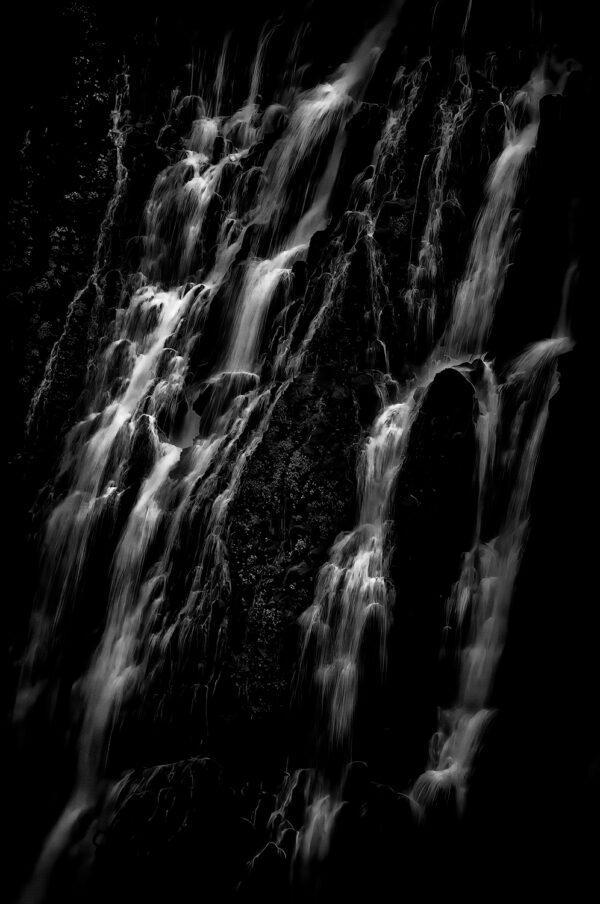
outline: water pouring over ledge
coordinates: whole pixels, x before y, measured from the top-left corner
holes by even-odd
[[[239,119],[200,116],[184,158],[159,175],[146,211],[147,237],[142,285],[117,313],[113,339],[100,354],[87,415],[71,430],[63,457],[61,483],[69,489],[48,517],[45,551],[45,578],[37,604],[15,714],[21,719],[46,690],[47,675],[60,659],[59,632],[81,600],[97,540],[112,543],[105,626],[88,666],[73,688],[80,723],[76,777],[71,797],[47,838],[22,900],[32,902],[45,900],[55,867],[111,789],[106,776],[112,735],[128,702],[151,680],[157,659],[173,642],[183,645],[190,630],[201,631],[207,682],[228,626],[215,600],[224,594],[229,583],[226,550],[226,515],[244,468],[267,427],[271,411],[287,384],[259,386],[261,332],[277,285],[290,277],[292,263],[305,255],[311,236],[327,222],[329,202],[345,142],[345,123],[353,113],[394,19],[389,17],[363,40],[353,57],[328,84],[299,94],[283,133],[266,157],[263,175],[249,195],[243,163],[254,135],[244,112],[239,149],[211,163],[217,135],[230,136],[229,123]],[[237,282],[242,288],[221,325],[228,331],[222,352],[202,383],[216,386],[199,437],[181,454],[200,424],[189,400],[198,387],[190,371],[190,359],[219,295]],[[180,535],[192,517],[201,523],[198,566],[178,611],[167,604]],[[203,280],[188,283],[205,219],[220,190],[226,199],[213,258],[196,272]],[[247,263],[235,264],[250,225],[259,236],[267,230],[268,242],[251,240]],[[312,165],[300,205],[292,165]],[[227,196],[222,182],[226,172],[232,186]],[[259,47],[253,84],[263,56]]]
[[[181,258],[175,246],[173,256],[176,267],[183,261],[181,273],[163,280],[146,277],[151,285],[156,282],[157,295],[184,286],[183,296],[191,289],[185,285],[187,274],[193,274],[192,282],[198,286],[189,300],[190,310],[184,309],[155,364],[156,385],[151,388],[152,396],[136,426],[135,435],[136,448],[149,454],[144,466],[136,476],[121,474],[107,486],[108,500],[100,499],[88,546],[98,548],[103,522],[113,519],[115,535],[114,564],[106,597],[115,600],[115,614],[119,608],[129,617],[121,622],[122,614],[115,618],[114,625],[124,642],[118,647],[113,645],[113,638],[107,635],[107,648],[100,659],[105,668],[97,671],[98,685],[90,680],[90,694],[98,703],[97,711],[91,701],[89,707],[100,730],[96,739],[102,762],[101,770],[112,781],[120,775],[117,754],[124,726],[136,724],[137,698],[147,692],[150,708],[153,688],[158,685],[151,676],[158,667],[178,678],[177,668],[191,649],[196,656],[199,647],[194,642],[186,646],[182,640],[197,631],[200,611],[210,615],[205,627],[226,649],[228,642],[228,629],[220,630],[225,623],[211,604],[214,600],[226,600],[227,532],[227,509],[238,491],[236,482],[229,479],[230,464],[240,465],[242,493],[246,482],[250,484],[256,472],[252,467],[244,472],[245,465],[240,453],[257,435],[255,431],[258,423],[269,410],[274,395],[263,396],[263,391],[270,380],[268,369],[273,343],[267,354],[267,368],[260,365],[271,330],[271,312],[282,310],[282,316],[275,315],[282,342],[277,349],[281,353],[279,374],[284,378],[291,364],[288,339],[292,323],[298,342],[292,342],[294,373],[302,373],[302,347],[309,334],[297,310],[303,306],[295,300],[289,306],[289,314],[285,313],[288,300],[303,275],[302,259],[281,260],[281,274],[274,273],[274,289],[265,306],[266,314],[257,367],[241,356],[237,369],[227,357],[231,349],[223,339],[229,339],[234,314],[240,313],[237,303],[256,272],[259,284],[263,275],[260,270],[260,263],[278,257],[279,247],[269,248],[272,239],[267,224],[258,223],[251,208],[264,187],[260,183],[263,159],[253,148],[253,136],[261,135],[260,109],[248,119],[248,136],[238,143],[231,137],[232,145],[221,146],[219,128],[208,122],[193,127],[187,151],[205,155],[207,160],[187,163],[181,175],[197,189],[202,205],[208,200],[196,241],[193,234],[183,237]],[[107,381],[114,399],[121,400],[124,387],[119,385],[119,369],[131,367],[130,355],[135,365],[139,350],[142,355],[143,335],[156,328],[156,310],[147,311],[140,305],[138,326],[131,322],[131,335],[116,349],[111,349],[106,365],[112,376]],[[353,238],[350,234],[344,240],[345,256],[335,250],[326,260],[332,272],[329,279],[335,288],[319,298],[319,303],[327,297],[327,316],[311,320],[316,349],[322,344],[322,326],[327,329],[329,314],[335,319],[339,292],[345,291],[345,278],[350,288],[355,275],[350,248]],[[390,371],[398,378],[399,371],[394,360],[394,338],[386,331],[386,305],[390,301],[381,295],[381,303],[373,304],[373,317],[381,325],[369,364],[384,373]],[[209,178],[207,196],[199,182],[206,165],[210,167],[224,157],[244,151],[244,141],[249,147],[249,153],[232,161],[239,191],[234,199],[228,185],[232,170],[227,164],[223,167],[216,194]],[[369,273],[375,276],[380,268],[385,273],[386,262],[375,246],[371,232],[373,224],[362,210],[360,218],[351,214],[348,218],[353,224],[360,223],[360,240],[369,252]],[[412,384],[404,396],[404,375],[401,375],[399,390],[388,384],[382,395],[382,408],[410,403],[415,417],[419,416],[417,392],[415,399],[411,399]],[[423,207],[423,221],[433,208],[430,175],[436,162],[438,143],[433,133],[430,154],[432,166],[424,165],[420,191]],[[73,821],[71,838],[74,843],[85,821],[80,799],[74,799],[72,809],[58,827],[58,837],[64,833],[73,813],[81,812]],[[206,345],[187,347],[188,337],[202,331],[207,327],[220,360],[206,359]],[[181,568],[181,561],[199,563],[197,580],[180,581],[175,589],[173,577]],[[363,198],[378,188],[376,174],[366,169],[366,180],[358,181],[357,196]],[[373,440],[393,439],[393,432],[383,418],[374,433]],[[77,441],[80,448],[96,430],[95,422],[82,425]],[[113,729],[106,757],[103,748],[103,725],[107,716]],[[419,249],[421,219],[417,217],[413,222],[413,250]],[[158,611],[148,633],[144,633],[145,613],[149,613],[155,605]],[[218,107],[206,103],[205,120],[216,118]],[[79,580],[89,585],[89,572],[83,559]],[[61,501],[71,475],[65,469],[65,479],[56,500]],[[210,661],[213,639],[206,639],[207,656],[198,654],[203,661]],[[220,237],[217,243],[222,254],[211,253],[213,236],[217,231]],[[491,384],[481,393],[480,404],[488,396],[493,401],[494,394]],[[375,282],[365,281],[363,291],[367,296],[374,291]],[[124,430],[117,440],[124,451],[129,440]],[[400,189],[395,196],[411,212],[404,199],[409,194]],[[287,216],[283,250],[295,247],[286,241],[292,233],[287,230]],[[193,711],[201,723],[203,699]],[[377,417],[374,412],[360,420],[366,426]],[[197,528],[198,522],[209,525],[206,537]],[[221,279],[207,279],[213,270],[226,275]],[[291,203],[286,212],[296,219],[297,208]],[[166,226],[168,212],[163,209],[158,219]],[[392,170],[394,150],[388,146],[391,161],[385,176]],[[249,402],[254,402],[254,413],[244,417]],[[223,217],[215,218],[215,209],[223,203]],[[234,414],[237,418],[236,431],[228,433]],[[351,708],[345,705],[343,725],[353,722],[345,717]],[[460,153],[460,140],[447,146]],[[336,524],[325,540],[329,543],[338,528]],[[136,598],[140,604],[141,621],[136,618]],[[132,486],[128,497],[124,501],[122,490]],[[207,506],[211,506],[210,519],[203,519]],[[223,327],[221,332],[212,329],[217,314],[218,327]],[[408,260],[408,252],[403,245],[401,257]],[[367,514],[366,521],[370,524],[377,515]],[[72,699],[79,712],[77,690]],[[390,467],[383,469],[393,475],[393,463],[390,459]],[[323,739],[328,745],[331,733],[327,731]],[[296,611],[302,607],[308,596],[304,595]],[[192,372],[195,385],[185,378]],[[152,429],[152,417],[156,419],[156,433]],[[251,223],[260,228],[243,230]],[[237,179],[243,169],[247,179]],[[405,446],[401,438],[399,449],[401,454]],[[351,694],[343,694],[343,700],[351,700]],[[133,788],[138,786],[137,778],[130,783]],[[108,690],[105,699],[101,691],[105,686]],[[352,526],[352,521],[345,521],[343,527]],[[233,570],[234,592],[237,574]],[[102,349],[107,350],[113,335]],[[251,464],[252,451],[245,461]],[[201,503],[191,508],[191,500]],[[359,670],[359,690],[363,680]],[[415,137],[409,129],[409,142]],[[197,391],[204,397],[198,403]],[[220,456],[223,451],[225,460],[222,465]],[[332,146],[329,134],[327,150]],[[199,536],[198,548],[192,548]],[[194,317],[193,329],[188,319]],[[212,412],[206,411],[212,401]],[[376,448],[369,451],[376,457]],[[335,248],[337,236],[331,241]],[[179,603],[184,611],[179,615]],[[193,538],[186,545],[185,538]],[[156,756],[153,748],[149,756]],[[253,312],[254,305],[246,309]],[[379,457],[384,461],[382,449]],[[168,744],[169,750],[176,746]],[[377,589],[381,582],[374,583]],[[176,679],[174,685],[178,694]]]
[[[507,632],[510,606],[528,532],[530,495],[549,413],[549,404],[559,387],[557,358],[574,348],[564,313],[574,266],[570,265],[566,273],[562,301],[553,337],[531,345],[511,364],[503,386],[493,388],[493,405],[479,431],[479,494],[473,545],[464,558],[462,571],[448,603],[448,618],[462,636],[465,623],[469,625],[460,658],[458,698],[453,708],[439,712],[439,727],[430,744],[429,769],[414,783],[413,798],[427,807],[441,795],[462,813],[466,805],[470,773],[486,727],[494,713],[490,700]],[[554,82],[545,78],[546,60],[533,74],[525,100],[532,120],[518,131],[508,129],[505,149],[492,168],[488,185],[488,202],[480,214],[465,277],[458,290],[455,309],[448,332],[448,344],[460,351],[486,339],[492,326],[495,302],[499,297],[513,239],[504,234],[529,150],[534,147],[539,125],[539,101],[547,93],[560,93],[565,72]],[[483,536],[483,518],[494,503],[495,487],[508,477],[511,488],[500,518],[500,533],[489,540]]]
[[[539,99],[548,91],[559,91],[561,86],[546,80],[544,62],[508,108],[504,148],[490,169],[486,199],[478,217],[464,276],[457,289],[447,328],[412,387],[396,390],[404,402],[386,406],[374,424],[358,474],[362,502],[358,528],[349,535],[338,538],[317,582],[314,604],[304,613],[305,647],[316,648],[315,682],[319,685],[330,751],[342,749],[342,765],[351,761],[352,735],[362,639],[367,619],[375,613],[380,626],[380,666],[385,669],[387,625],[392,613],[393,598],[387,591],[386,574],[390,543],[385,524],[395,480],[410,438],[410,425],[419,412],[419,401],[438,372],[448,367],[458,368],[483,357],[483,375],[477,388],[479,414],[476,427],[478,500],[474,548],[467,555],[451,606],[457,608],[459,624],[472,609],[472,640],[464,650],[459,702],[455,710],[442,715],[443,722],[432,742],[432,761],[438,765],[417,781],[411,794],[418,805],[426,805],[438,788],[455,788],[459,807],[464,806],[470,763],[489,713],[486,704],[504,642],[508,610],[526,531],[528,499],[552,395],[558,390],[555,359],[573,346],[567,334],[538,344],[517,359],[506,382],[519,396],[517,422],[525,416],[521,408],[529,404],[533,412],[532,435],[515,432],[510,458],[522,458],[513,476],[514,489],[509,501],[503,533],[488,546],[481,542],[482,520],[497,452],[497,429],[503,418],[502,394],[490,363],[485,360],[486,347],[517,232],[513,212],[530,151],[534,148],[539,124]],[[307,786],[307,815],[299,850],[304,861],[317,863],[325,859],[343,801],[344,771],[339,769],[333,779],[318,770]],[[453,138],[467,113],[470,100],[467,72],[458,68],[458,77],[464,89],[456,109],[441,117],[441,135],[429,212],[418,264],[412,271],[413,288],[406,295],[413,306],[419,273],[429,269],[435,278],[438,229],[435,224],[444,195],[444,165]],[[513,116],[526,106],[526,122],[518,127]],[[374,448],[383,456],[375,467],[369,455]]]

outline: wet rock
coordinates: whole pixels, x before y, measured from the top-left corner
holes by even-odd
[[[301,829],[304,823],[306,812],[307,789],[310,783],[312,775],[311,770],[305,769],[300,769],[297,774],[295,783],[285,813],[286,817],[295,829]]]
[[[321,544],[309,550],[308,556],[310,560],[321,560],[326,552],[327,548],[325,544]]]
[[[387,111],[383,105],[363,103],[348,123],[346,127],[347,139],[338,174],[331,198],[331,208],[335,217],[340,217],[348,207],[348,203],[352,190],[352,184],[357,174],[364,170],[371,162],[375,144],[378,139]]]
[[[156,435],[150,415],[143,414],[137,420],[131,441],[129,456],[123,478],[124,485],[128,487],[138,487],[151,470],[156,458],[157,446]]]
[[[240,865],[248,862],[255,853],[258,847],[257,833],[255,828],[251,821],[245,818],[239,818],[233,822],[231,830],[231,842],[237,855],[237,859]]]
[[[190,385],[196,385],[213,373],[222,354],[222,344],[226,335],[226,331],[228,324],[228,313],[231,289],[228,287],[217,293],[208,306],[204,307],[199,318],[198,330],[190,341],[188,348],[188,360],[189,364],[187,378]]]
[[[369,770],[366,762],[352,761],[345,769],[344,776],[342,781],[341,796],[345,801],[354,806],[360,806],[366,801],[369,787]]]
[[[209,900],[228,899],[239,879],[245,853],[249,846],[243,839],[248,838],[235,811],[235,803],[214,760],[192,758],[130,773],[104,822],[102,834],[98,836],[94,866],[95,891],[106,893],[117,878],[123,901],[140,893],[147,900],[160,900],[170,889],[183,899],[197,884],[197,870],[201,868],[203,890]]]
[[[274,410],[262,442],[248,462],[241,487],[232,512],[230,540],[231,567],[237,602],[229,617],[230,674],[241,695],[235,709],[245,717],[236,723],[240,732],[249,717],[255,721],[268,711],[280,727],[267,730],[252,757],[272,756],[285,742],[285,732],[297,732],[301,745],[308,739],[308,732],[299,718],[289,723],[286,692],[297,660],[298,616],[312,601],[313,577],[343,522],[353,507],[353,461],[347,457],[354,452],[349,438],[358,432],[355,408],[346,376],[333,366],[323,366],[314,377],[310,374],[301,375],[288,386]],[[321,548],[322,556],[308,558],[309,549]],[[303,817],[297,824],[290,815],[291,823],[298,829]]]
[[[170,398],[166,398],[162,403],[158,405],[155,414],[157,427],[165,434],[169,437],[175,435],[182,429],[188,410],[188,405],[184,388],[179,388]]]
[[[252,256],[259,256],[259,247],[264,241],[264,228],[261,224],[250,222],[245,229],[243,235],[240,249],[236,257],[236,262],[240,263]]]
[[[352,388],[358,403],[359,417],[360,423],[366,426],[372,424],[381,407],[381,399],[377,384],[372,374],[368,373],[362,373],[352,377]]]
[[[328,230],[319,230],[313,234],[310,240],[306,261],[307,271],[310,273],[315,269],[327,245],[329,238],[329,234]]]
[[[117,379],[129,378],[134,360],[134,350],[130,341],[126,339],[122,339],[114,344],[105,353],[104,373],[103,376],[104,381],[109,384]]]
[[[256,388],[258,383],[258,378],[254,373],[234,372],[230,373],[222,373],[215,378],[201,384],[199,392],[192,405],[194,411],[201,417],[199,430],[210,432],[215,419],[229,407],[234,398],[249,392]]]
[[[223,200],[220,194],[215,192],[210,199],[205,216],[202,233],[202,243],[204,259],[203,263],[205,268],[209,269],[213,259],[210,255],[215,247],[221,225],[223,209]]]
[[[394,530],[390,576],[394,584],[397,600],[389,639],[390,687],[406,705],[403,740],[398,755],[399,768],[420,769],[429,739],[435,727],[439,676],[437,672],[442,631],[446,622],[446,602],[453,583],[458,577],[462,555],[470,548],[475,515],[476,483],[475,399],[473,385],[457,370],[450,368],[439,373],[425,391],[409,435],[404,462],[398,476],[393,506]],[[412,686],[411,695],[407,695],[407,682]]]
[[[286,894],[288,883],[289,865],[284,851],[273,842],[269,842],[253,859],[248,866],[248,874],[239,887],[238,896],[241,901],[250,903],[258,900],[275,904],[279,904]]]
[[[292,283],[294,296],[299,298],[303,298],[306,292],[307,286],[307,265],[305,261],[299,260],[294,263],[292,267],[293,281]]]
[[[345,214],[343,219],[344,237],[344,242],[343,246],[345,251],[349,251],[356,243],[361,234],[366,233],[369,226],[369,222],[366,216],[360,212],[350,211]]]
[[[171,371],[172,363],[177,356],[175,349],[171,347],[168,347],[163,349],[159,356],[156,365],[155,372],[157,380],[165,379]]]
[[[224,197],[228,197],[230,194],[236,182],[239,175],[239,164],[232,160],[226,160],[222,166],[219,182],[219,193]]]
[[[263,793],[260,798],[256,808],[253,814],[253,823],[257,831],[261,833],[265,832],[270,818],[275,808],[276,802],[275,795]]]
[[[362,172],[357,175],[353,181],[350,200],[350,208],[359,211],[365,211],[369,208],[372,197],[372,182],[374,174],[374,166],[370,163]]]
[[[241,213],[252,210],[256,204],[259,191],[264,179],[264,175],[261,167],[257,166],[253,166],[246,171],[240,181],[238,189],[240,199]]]
[[[539,106],[539,112],[540,120],[536,145],[538,152],[544,149],[546,144],[551,145],[555,142],[561,140],[561,120],[565,102],[561,94],[546,94],[540,99]]]
[[[192,130],[193,123],[205,114],[205,109],[203,99],[197,95],[190,94],[182,99],[173,113],[172,120],[172,126],[182,138],[187,137]]]
[[[284,587],[298,578],[301,578],[309,574],[313,571],[313,567],[308,562],[304,561],[296,565],[291,567],[286,573],[283,580],[283,585]]]
[[[468,240],[470,233],[463,211],[458,204],[447,201],[442,204],[440,212],[441,221],[439,235],[439,240],[443,249],[444,280],[453,286],[462,276],[465,260],[468,253]],[[438,305],[442,310],[437,314],[446,316],[451,307],[453,296],[451,292],[447,293],[442,289],[438,294]]]
[[[286,827],[283,831],[279,842],[279,846],[284,852],[289,863],[291,863],[296,851],[298,843],[298,833],[293,827]]]
[[[378,213],[375,226],[375,239],[385,246],[391,241],[405,239],[410,236],[410,231],[412,216],[415,200],[393,199],[395,200],[385,200],[381,206]]]
[[[261,126],[263,134],[275,137],[279,137],[287,125],[288,119],[288,113],[286,107],[280,104],[271,104],[265,111]]]

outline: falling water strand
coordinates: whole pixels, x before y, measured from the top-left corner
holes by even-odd
[[[393,600],[386,574],[388,511],[392,487],[400,467],[408,433],[413,400],[410,396],[404,401],[385,406],[375,423],[364,450],[360,467],[360,490],[362,499],[358,526],[350,533],[340,535],[332,548],[328,562],[322,567],[317,580],[314,603],[300,617],[304,633],[304,656],[310,647],[316,663],[314,679],[319,689],[320,705],[324,710],[329,749],[342,750],[348,762],[358,687],[359,656],[363,637],[367,629],[376,629],[379,635],[382,669],[385,664],[385,641]],[[302,839],[302,851],[305,859],[322,858],[327,850],[329,833],[341,801],[339,787],[333,787],[323,778],[318,776],[312,792]]]
[[[480,483],[480,512],[493,478],[498,478],[496,468],[508,469],[512,488],[506,502],[500,532],[490,540],[484,540],[478,523],[475,545],[465,557],[461,574],[451,597],[449,617],[459,628],[469,614],[470,622],[467,641],[461,652],[458,698],[453,708],[440,712],[440,726],[431,743],[429,769],[416,783],[412,793],[420,803],[427,804],[439,794],[455,793],[458,810],[464,809],[473,757],[479,746],[482,731],[494,711],[490,707],[490,694],[506,636],[508,616],[516,579],[527,535],[530,493],[547,421],[550,401],[558,389],[557,358],[573,345],[566,337],[537,342],[513,363],[506,382],[501,388],[498,421],[512,424],[507,447],[500,450],[496,461],[491,454],[487,459],[485,479]]]
[[[428,203],[428,214],[421,241],[417,262],[409,267],[408,286],[405,296],[413,326],[416,334],[424,321],[429,344],[433,338],[437,309],[437,297],[438,287],[443,276],[443,262],[441,258],[440,232],[444,207],[459,207],[457,193],[448,183],[454,145],[458,142],[471,102],[472,92],[466,60],[462,55],[456,58],[456,84],[451,86],[449,96],[441,100],[438,114],[437,151],[431,175]],[[418,186],[415,216],[418,206]],[[458,86],[458,99],[454,98]],[[411,255],[412,251],[412,232],[411,228]]]
[[[94,255],[92,271],[85,287],[77,292],[68,309],[63,333],[54,345],[45,368],[43,378],[32,399],[26,419],[26,427],[29,432],[37,420],[39,411],[43,406],[55,376],[56,368],[62,352],[62,347],[70,333],[70,322],[76,316],[80,302],[90,287],[94,289],[98,298],[102,298],[101,273],[108,263],[110,250],[110,234],[126,188],[128,172],[123,159],[123,154],[128,128],[128,112],[124,105],[128,102],[129,92],[129,74],[126,68],[121,74],[115,96],[114,108],[111,114],[111,128],[109,134],[115,150],[115,178],[113,191],[107,206],[100,228]]]
[[[519,189],[525,173],[528,157],[536,141],[539,124],[539,101],[546,88],[541,67],[533,73],[530,84],[513,99],[512,108],[506,108],[508,116],[503,150],[491,168],[486,186],[487,197],[478,217],[470,250],[465,274],[457,290],[451,320],[445,341],[446,347],[453,354],[476,352],[484,348],[492,326],[496,303],[502,291],[513,245],[518,235],[515,208]],[[520,130],[516,126],[512,111],[520,109],[525,104],[529,120]]]

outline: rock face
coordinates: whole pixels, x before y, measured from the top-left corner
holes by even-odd
[[[297,618],[311,603],[316,574],[326,557],[332,536],[351,525],[355,503],[355,444],[359,435],[355,404],[349,378],[335,366],[319,368],[314,375],[305,375],[292,382],[273,411],[267,434],[245,473],[244,483],[233,508],[229,540],[236,604],[230,615],[231,652],[223,684],[231,683],[231,700],[225,696],[215,705],[222,718],[235,720],[228,730],[235,730],[235,721],[267,722],[264,732],[252,730],[261,746],[255,753],[246,746],[247,757],[256,757],[258,762],[286,749],[287,737],[276,737],[286,723],[291,681],[295,670],[298,639]],[[270,474],[267,487],[263,475]]]
[[[586,199],[590,170],[588,74],[574,14],[548,8],[535,29],[517,4],[484,23],[483,4],[407,3],[401,25],[371,51],[371,79],[351,86],[332,119],[329,105],[354,72],[354,48],[389,6],[381,2],[349,19],[344,3],[314,3],[307,14],[286,10],[272,34],[262,26],[282,5],[265,0],[195,16],[154,9],[94,11],[88,3],[64,4],[32,34],[40,66],[47,61],[42,26],[60,42],[62,61],[39,98],[27,75],[9,149],[16,178],[9,192],[3,288],[9,312],[10,533],[8,703],[10,734],[10,894],[18,895],[50,837],[56,854],[32,901],[176,900],[306,902],[384,896],[389,885],[413,897],[440,894],[467,901],[486,878],[491,848],[504,858],[506,887],[520,875],[552,886],[568,863],[567,828],[593,815],[594,760],[595,617],[583,582],[592,553],[577,502],[588,498],[591,330]],[[555,360],[559,391],[551,396],[523,530],[526,534],[489,707],[495,707],[469,768],[467,804],[450,781],[427,808],[410,789],[433,761],[445,719],[458,698],[476,613],[459,622],[449,608],[469,550],[478,537],[480,490],[488,480],[483,541],[493,537],[515,465],[508,429],[525,430],[517,412],[483,445],[486,406],[509,399],[522,351],[562,338],[570,351]],[[393,601],[382,632],[377,589],[360,638],[350,750],[318,769],[313,733],[327,692],[327,675],[306,676],[307,617],[337,541],[357,526],[369,479],[367,450],[380,412],[406,404],[411,411],[382,517],[382,572],[362,574]],[[547,60],[536,135],[502,241],[511,246],[486,346],[457,358],[448,336],[457,289],[465,274],[490,171],[506,140],[507,98],[527,82],[538,58],[559,36],[566,47]],[[261,317],[251,363],[230,340],[243,315],[249,335]],[[329,800],[326,839],[316,860],[301,853],[320,842],[313,816]],[[85,526],[77,547],[61,526],[70,510]],[[334,636],[342,615],[334,592],[322,633]],[[579,876],[588,864],[588,838],[576,831]],[[80,467],[87,447],[98,450],[97,469]],[[64,549],[78,549],[60,582]],[[511,122],[518,134],[530,112],[524,107]],[[283,187],[275,205],[268,195],[269,179]],[[220,64],[222,37],[237,22]],[[320,103],[297,115],[303,97]],[[160,333],[175,299],[178,313]],[[292,134],[296,156],[284,157]],[[485,395],[483,373],[494,373]]]
[[[477,486],[475,477],[477,456],[475,433],[476,403],[472,384],[458,371],[451,368],[439,373],[428,388],[410,434],[405,463],[399,476],[394,503],[394,550],[389,573],[398,591],[390,643],[395,652],[390,661],[391,670],[397,673],[389,679],[393,689],[392,697],[405,713],[402,738],[398,739],[397,769],[406,771],[403,781],[407,783],[424,756],[424,748],[435,729],[436,709],[440,701],[450,701],[454,693],[450,675],[444,673],[444,663],[440,659],[440,639],[448,622],[447,601],[458,571],[462,554],[469,548],[474,527]],[[389,731],[399,730],[397,722],[392,720]]]

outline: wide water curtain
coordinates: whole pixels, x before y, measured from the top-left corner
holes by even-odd
[[[532,8],[511,38],[482,24],[477,2],[416,4],[394,0],[343,21],[323,4],[236,29],[220,11],[197,34],[195,10],[163,62],[159,23],[135,33],[110,103],[102,154],[110,185],[87,278],[77,287],[29,401],[24,459],[41,481],[31,505],[31,569],[38,573],[26,639],[21,645],[12,720],[23,773],[35,769],[47,738],[49,766],[31,792],[41,803],[16,882],[20,904],[106,900],[190,900],[190,886],[209,901],[313,901],[381,897],[400,860],[408,894],[440,892],[427,858],[461,891],[464,850],[479,850],[478,820],[504,806],[491,779],[519,724],[510,649],[518,650],[524,587],[531,588],[548,527],[535,520],[538,481],[550,474],[563,376],[578,358],[574,311],[581,276],[577,176],[564,177],[562,161],[575,145],[584,79],[579,62],[549,52],[545,26]],[[44,453],[51,475],[37,462]]]

